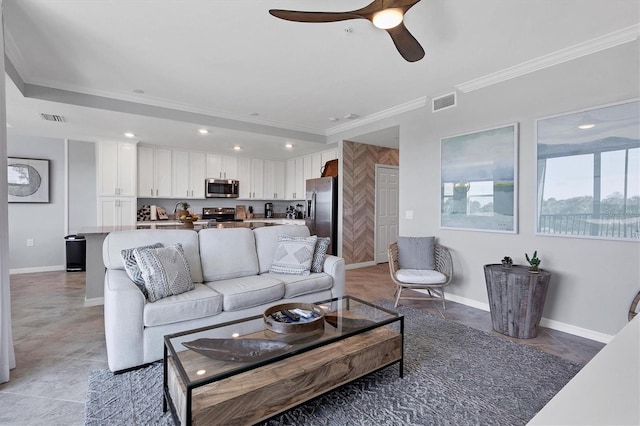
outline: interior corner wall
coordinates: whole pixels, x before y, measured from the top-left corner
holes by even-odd
[[[81,228],[88,227],[97,226],[97,195],[96,172],[96,148],[95,143],[91,142],[75,141],[68,141],[68,203],[69,207],[68,212],[68,230],[69,234],[77,234]]]
[[[347,265],[374,261],[375,257],[374,249],[375,207],[375,164],[381,164],[399,166],[399,153],[398,149],[393,149],[347,141],[344,141],[342,155],[343,205],[342,240],[342,255]]]
[[[65,164],[64,141],[60,139],[15,135],[8,133],[7,147],[8,157],[43,159],[49,160],[49,186],[50,202],[46,203],[8,203],[9,240],[9,267],[11,272],[36,272],[42,270],[62,270],[65,266],[64,236],[65,224]],[[33,246],[27,246],[27,239],[33,239]]]
[[[482,265],[499,262],[506,255],[511,256],[517,264],[525,264],[524,253],[537,250],[542,261],[541,267],[551,272],[552,276],[543,314],[543,321],[583,335],[591,333],[605,337],[616,334],[626,323],[630,304],[640,287],[640,241],[613,241],[536,235],[536,154],[535,127],[536,119],[640,97],[639,66],[640,41],[628,43],[468,93],[458,92],[457,106],[434,113],[428,108],[406,113],[402,118],[400,129],[400,235],[436,235],[442,244],[451,248],[454,260],[454,279],[447,291],[462,300],[487,306],[487,296]],[[440,196],[440,140],[444,137],[486,129],[515,122],[519,122],[518,203],[518,234],[509,234],[443,229],[439,226]],[[406,210],[414,211],[413,220],[405,219]]]

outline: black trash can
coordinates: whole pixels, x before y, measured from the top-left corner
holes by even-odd
[[[81,271],[86,271],[86,241],[84,236],[72,235],[68,235],[64,237],[66,241],[66,269],[68,272]]]

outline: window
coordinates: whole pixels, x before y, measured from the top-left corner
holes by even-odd
[[[640,240],[640,113],[639,102],[635,101],[592,110],[539,120],[537,124],[538,154],[538,233],[544,234],[614,239]]]

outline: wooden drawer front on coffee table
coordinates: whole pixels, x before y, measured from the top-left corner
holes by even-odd
[[[218,424],[235,425],[252,424],[268,418],[385,366],[401,361],[403,354],[401,333],[382,327],[286,359],[197,388],[192,390],[191,418],[190,424],[186,411],[187,401],[186,388],[181,382],[171,357],[168,361],[168,387],[171,398],[176,408],[181,424],[206,425]],[[184,357],[182,362],[187,365],[190,361]]]

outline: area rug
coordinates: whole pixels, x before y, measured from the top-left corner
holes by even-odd
[[[398,311],[405,316],[405,378],[399,378],[397,365],[391,366],[356,381],[267,421],[263,425],[470,425],[524,425],[580,370],[581,366],[527,346],[407,307],[399,307]],[[86,425],[175,425],[170,414],[162,412],[162,363],[158,362],[148,367],[115,376],[108,369],[90,373],[86,407]]]

